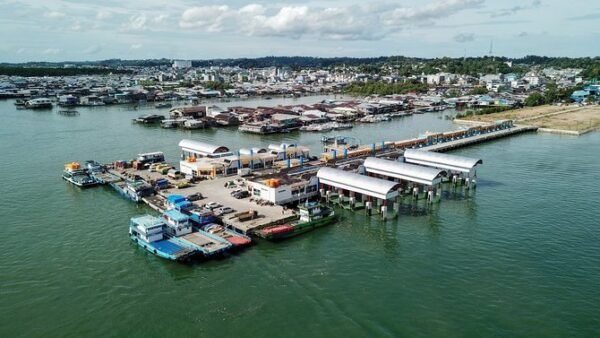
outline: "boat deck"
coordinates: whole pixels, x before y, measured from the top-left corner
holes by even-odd
[[[228,244],[219,242],[199,232],[195,232],[179,237],[179,238],[195,245],[199,247],[207,253],[209,254],[221,251],[228,248],[229,246]]]

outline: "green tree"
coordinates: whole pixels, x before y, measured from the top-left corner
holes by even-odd
[[[532,92],[525,100],[525,105],[530,107],[537,106],[541,105],[545,103],[545,97],[539,92]]]
[[[488,89],[485,87],[475,87],[468,93],[471,95],[484,95],[489,93]]]
[[[461,92],[459,90],[455,89],[451,89],[446,92],[446,97],[451,98],[453,98],[461,96]]]

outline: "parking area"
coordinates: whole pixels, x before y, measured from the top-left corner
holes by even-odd
[[[222,207],[228,207],[233,209],[233,212],[223,215],[222,219],[225,224],[234,228],[244,233],[268,225],[281,223],[295,216],[293,210],[284,208],[278,205],[260,205],[253,201],[251,192],[248,197],[240,199],[234,198],[231,193],[237,190],[247,190],[245,180],[237,176],[222,177],[204,180],[193,183],[186,187],[178,188],[176,186],[188,181],[184,179],[173,179],[164,174],[143,170],[139,171],[130,168],[123,171],[130,175],[137,175],[148,182],[152,183],[159,179],[167,179],[171,184],[170,188],[158,191],[160,196],[166,197],[172,194],[187,196],[194,194],[199,193],[204,197],[200,200],[192,201],[195,205],[202,206],[212,202],[220,204],[219,208],[214,209],[216,215]],[[158,196],[145,198],[145,202],[155,209],[159,210],[166,208],[163,198]],[[254,214],[256,215],[247,220],[242,217],[235,216],[245,212]]]

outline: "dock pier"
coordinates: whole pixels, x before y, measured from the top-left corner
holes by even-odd
[[[539,127],[531,126],[515,126],[510,128],[486,133],[478,135],[445,142],[423,147],[421,149],[429,151],[442,152],[448,151],[456,149],[497,139],[526,132],[536,131]]]

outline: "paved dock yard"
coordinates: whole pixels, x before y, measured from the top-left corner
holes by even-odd
[[[296,216],[292,209],[285,209],[281,206],[277,205],[259,205],[253,201],[250,201],[250,197],[239,199],[234,198],[230,194],[233,190],[238,189],[247,190],[244,179],[235,176],[229,177],[221,177],[200,181],[192,184],[188,187],[179,189],[174,187],[160,191],[157,196],[149,197],[144,199],[145,203],[155,210],[162,212],[166,208],[164,204],[164,198],[172,194],[187,196],[198,192],[202,194],[204,198],[193,203],[199,206],[212,202],[218,203],[225,207],[229,207],[235,210],[233,213],[227,214],[222,217],[222,221],[228,226],[234,228],[238,231],[244,233],[270,225],[284,223]],[[138,175],[148,182],[167,177],[159,173],[146,170],[139,171],[129,168],[119,171]],[[240,212],[245,212],[247,211],[256,211],[257,215],[254,219],[242,222],[234,215]],[[226,188],[225,183],[236,180],[243,183],[230,188]],[[171,178],[167,178],[172,183],[183,182],[185,179],[176,180]]]

